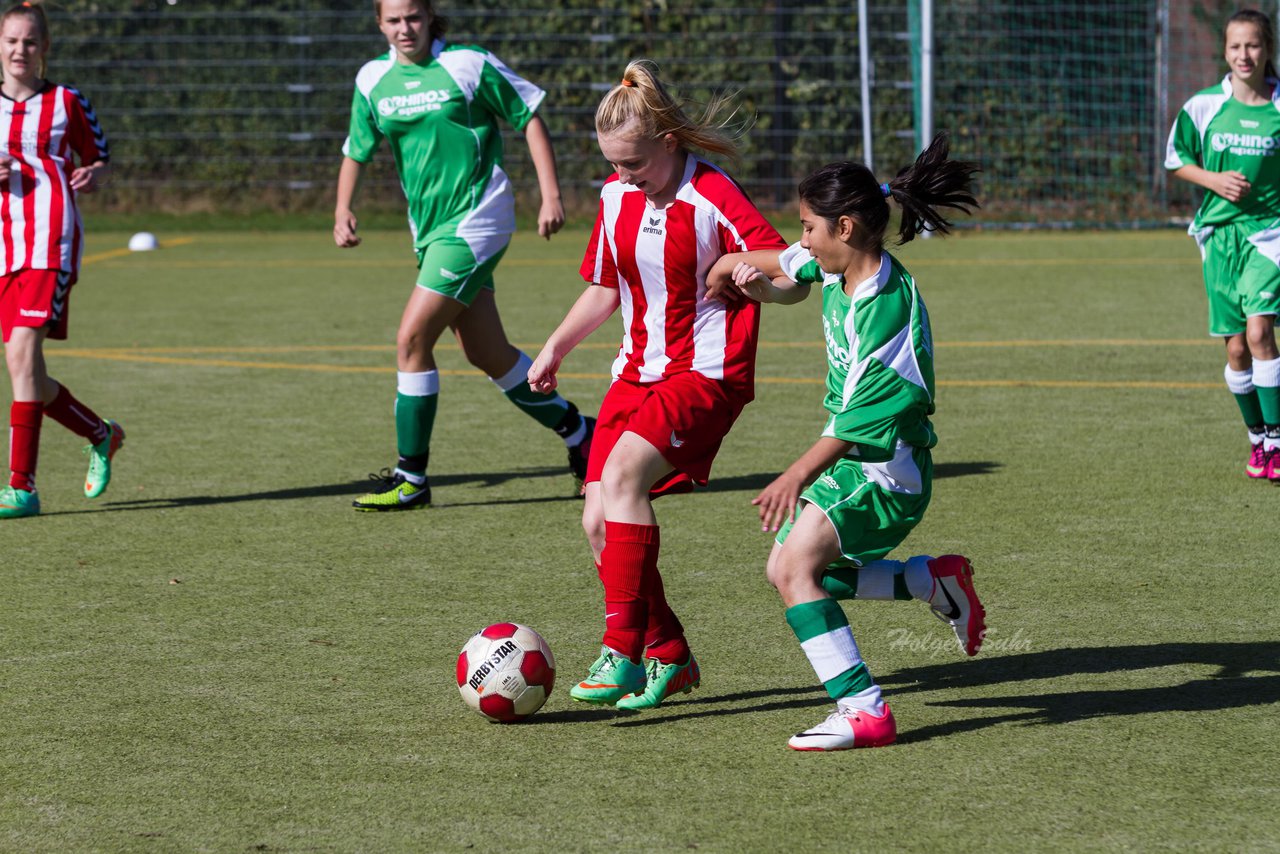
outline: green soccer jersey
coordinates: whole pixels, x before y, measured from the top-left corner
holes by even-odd
[[[910,274],[889,253],[883,253],[878,274],[856,285],[852,296],[846,294],[843,276],[824,273],[809,253],[796,243],[783,252],[779,261],[786,276],[801,284],[822,283],[823,323],[828,363],[824,406],[830,414],[822,435],[856,443],[856,455],[867,463],[891,460],[901,444],[916,448],[932,448],[937,440],[928,416],[934,412],[934,377],[931,334],[927,311]]]
[[[430,58],[420,64],[399,62],[393,51],[363,65],[356,78],[349,134],[342,154],[361,163],[369,162],[383,138],[388,141],[408,204],[410,223],[417,251],[440,237],[488,237],[515,232],[514,194],[502,166],[502,140],[498,122],[502,120],[523,131],[545,96],[545,92],[512,72],[500,60],[480,47],[447,45],[438,39],[433,45]]]
[[[1271,103],[1258,106],[1246,106],[1233,97],[1229,74],[1222,84],[1198,92],[1182,108],[1171,131],[1167,146],[1165,167],[1172,171],[1187,165],[1197,165],[1211,172],[1239,171],[1251,182],[1252,192],[1237,204],[1207,190],[1191,229],[1245,221],[1271,221],[1280,216],[1280,84],[1274,89]]]

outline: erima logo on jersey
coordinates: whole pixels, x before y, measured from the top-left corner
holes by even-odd
[[[1279,143],[1274,137],[1255,134],[1245,134],[1220,132],[1212,134],[1210,138],[1210,145],[1215,152],[1229,151],[1233,155],[1272,157]]]
[[[660,227],[662,224],[662,218],[648,218],[649,225],[643,227],[642,231],[647,234],[662,235],[664,230]]]
[[[416,89],[421,85],[421,81],[405,81],[405,88],[409,90]]]
[[[1242,127],[1253,129],[1259,127],[1259,122],[1251,120],[1247,120],[1241,119],[1240,123]]]
[[[433,89],[406,95],[400,95],[384,97],[377,102],[377,109],[382,116],[387,117],[394,115],[404,118],[416,115],[422,112],[442,109],[442,105],[449,100],[449,91],[445,89]]]

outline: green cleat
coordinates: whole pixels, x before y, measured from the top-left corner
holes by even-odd
[[[577,701],[596,704],[613,705],[623,697],[643,688],[645,684],[645,671],[643,667],[607,648],[602,648],[601,655],[591,666],[587,677],[570,690],[571,697]]]
[[[647,681],[644,690],[623,696],[616,704],[619,709],[638,710],[656,708],[667,698],[678,693],[688,693],[700,685],[700,669],[691,652],[688,659],[684,664],[666,664],[655,658],[646,658]]]
[[[401,472],[385,469],[380,473],[369,477],[381,483],[371,491],[355,499],[351,505],[358,511],[390,511],[419,509],[430,505],[431,493],[429,485],[426,481],[421,485],[416,485],[408,481]]]
[[[18,489],[6,485],[0,492],[0,518],[19,518],[39,515],[41,511],[39,498],[36,492]]]
[[[89,455],[90,461],[84,487],[86,497],[95,498],[103,494],[110,482],[112,474],[111,465],[113,457],[121,447],[125,438],[125,433],[121,425],[114,421],[108,421],[109,434],[102,442],[84,447],[85,453]]]

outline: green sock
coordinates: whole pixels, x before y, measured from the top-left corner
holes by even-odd
[[[395,408],[395,417],[397,440],[397,449],[400,459],[398,467],[409,473],[420,475],[425,474],[432,431],[438,404],[438,394],[416,396],[397,393]]]
[[[570,404],[556,392],[544,394],[535,391],[529,386],[527,381],[523,380],[513,387],[504,391],[505,396],[523,412],[531,417],[544,427],[554,430],[564,417]]]
[[[511,369],[501,377],[489,377],[492,381],[516,407],[545,427],[555,430],[560,426],[571,406],[569,402],[555,392],[545,394],[532,390],[527,381],[528,370],[532,365],[532,360],[523,351],[517,351],[517,360]]]
[[[787,609],[785,616],[806,654],[815,672],[833,700],[851,697],[875,684],[861,657],[844,611],[834,599],[824,599],[798,604]]]
[[[1261,416],[1260,421],[1269,426],[1280,425],[1280,387],[1269,387],[1259,386],[1255,389],[1258,408]],[[1247,423],[1257,424],[1259,421],[1248,421],[1249,413],[1244,412],[1244,405],[1240,404]],[[1236,396],[1239,403],[1240,396]]]
[[[1266,423],[1261,406],[1258,390],[1256,389],[1246,394],[1233,394],[1244,420],[1246,426],[1252,427]]]

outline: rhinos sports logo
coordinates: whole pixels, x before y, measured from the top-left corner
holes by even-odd
[[[1228,152],[1234,155],[1245,156],[1258,156],[1269,157],[1274,155],[1280,142],[1274,137],[1257,134],[1247,134],[1224,132],[1211,134],[1210,145],[1215,152]]]
[[[833,310],[831,319],[823,315],[823,328],[828,358],[830,362],[841,365],[849,365],[850,355],[848,349],[837,341],[833,329],[833,325],[838,325],[839,321]]]
[[[439,110],[449,99],[449,91],[445,89],[433,89],[405,95],[399,95],[384,97],[377,102],[377,109],[380,115],[387,117],[395,115],[401,118],[407,118],[428,111]]]

